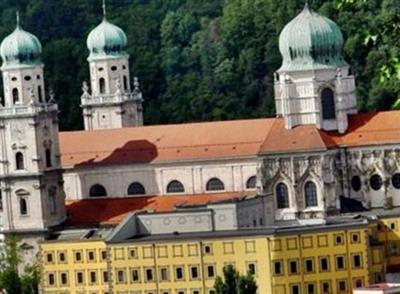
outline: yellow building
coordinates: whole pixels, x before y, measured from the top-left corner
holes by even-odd
[[[255,276],[259,289],[259,293],[290,294],[308,294],[351,293],[353,287],[370,284],[371,251],[368,246],[370,228],[366,220],[354,220],[335,223],[281,228],[250,228],[237,230],[163,234],[154,235],[126,234],[123,239],[117,232],[127,228],[121,225],[104,241],[98,240],[96,233],[88,239],[76,241],[62,240],[47,241],[41,244],[41,254],[43,261],[43,274],[42,285],[43,293],[82,293],[149,294],[212,294],[215,277],[222,274],[222,268],[228,264],[233,264],[240,273],[250,272]],[[60,259],[62,253],[65,257]]]

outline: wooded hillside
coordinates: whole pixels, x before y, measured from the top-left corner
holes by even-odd
[[[228,119],[268,116],[274,114],[272,79],[273,73],[280,65],[281,60],[278,48],[278,36],[284,25],[300,12],[304,4],[302,0],[107,0],[108,19],[122,28],[128,35],[132,76],[139,76],[145,99],[145,124]],[[3,38],[15,28],[15,11],[20,9],[22,26],[39,37],[44,47],[43,59],[46,65],[47,86],[53,88],[61,110],[61,129],[77,129],[82,127],[79,103],[82,81],[88,79],[86,36],[102,19],[101,0],[1,0],[0,38]],[[361,111],[390,109],[399,97],[400,57],[400,0],[313,0],[311,6],[339,24],[345,36],[344,52],[346,59],[352,66],[357,78],[359,106]]]

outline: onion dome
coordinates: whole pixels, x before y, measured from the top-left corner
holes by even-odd
[[[99,25],[91,31],[87,39],[87,46],[90,52],[89,60],[100,58],[109,57],[120,57],[126,55],[125,50],[127,43],[127,39],[126,35],[122,29],[108,22],[105,17],[100,25]]]
[[[307,3],[301,13],[285,26],[280,36],[279,43],[279,48],[283,59],[283,63],[279,71],[288,71],[309,70],[329,68],[335,68],[347,65],[342,56],[343,36],[339,27],[331,20],[326,17],[322,16],[310,9]]]
[[[19,23],[19,19],[17,16],[17,26],[13,33],[12,33],[4,39],[0,46],[0,54],[3,61],[3,65],[2,68],[13,67],[20,67],[36,65],[42,65],[41,58],[42,47],[40,42],[37,37],[30,33],[25,31],[20,27]]]

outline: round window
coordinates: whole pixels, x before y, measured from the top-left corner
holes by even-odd
[[[382,180],[381,176],[377,175],[373,175],[370,179],[370,185],[373,190],[377,190],[376,191],[381,189],[383,183]]]
[[[116,71],[117,70],[117,66],[112,66],[111,69],[112,71]]]
[[[395,189],[400,189],[400,173],[396,173],[398,174],[393,175],[392,180],[392,184]]]
[[[102,67],[98,68],[98,72],[99,70],[100,72],[104,70],[104,69],[105,68]]]
[[[17,77],[12,77],[11,81],[12,80],[13,81],[17,81]]]
[[[27,81],[30,81],[31,80],[31,76],[26,76],[23,78]]]
[[[361,190],[361,186],[362,186],[361,180],[359,176],[353,176],[352,181],[351,179],[351,183],[352,189],[356,192],[357,192]]]

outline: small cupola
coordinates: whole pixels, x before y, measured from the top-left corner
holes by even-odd
[[[283,60],[282,66],[277,72],[299,71],[342,67],[348,65],[342,57],[343,37],[342,32],[335,22],[317,13],[311,9],[307,3],[301,13],[285,26],[280,35],[279,43],[279,47]]]
[[[126,56],[125,48],[127,44],[127,37],[123,30],[117,26],[111,23],[106,19],[106,15],[105,4],[103,4],[103,10],[104,15],[103,20],[98,26],[91,31],[87,39],[87,46],[90,52],[89,58],[87,59],[92,60],[113,57],[121,57]]]
[[[30,33],[23,30],[20,25],[19,16],[17,13],[17,25],[15,30],[10,35],[5,38],[1,44],[0,49],[0,53],[3,63],[2,68],[22,67],[26,67],[40,65],[42,64],[41,60],[41,56],[42,48],[41,44],[37,37]]]

